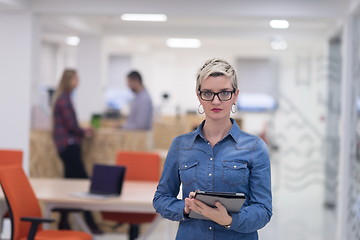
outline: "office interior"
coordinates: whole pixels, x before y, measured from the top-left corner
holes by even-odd
[[[0,97],[0,149],[20,149],[24,153],[23,166],[29,177],[61,178],[61,164],[57,158],[50,136],[51,122],[51,110],[49,106],[49,92],[55,88],[64,69],[68,67],[78,69],[80,84],[73,97],[79,121],[86,126],[94,126],[97,134],[91,143],[84,143],[86,167],[89,172],[94,163],[110,163],[114,160],[114,152],[120,149],[154,151],[161,153],[164,158],[173,137],[191,130],[204,119],[198,112],[198,102],[195,92],[195,72],[208,58],[219,57],[228,60],[238,73],[240,96],[237,112],[231,116],[239,122],[243,130],[262,137],[267,142],[271,157],[273,202],[273,216],[269,224],[259,231],[260,240],[300,239],[313,240],[360,240],[360,32],[360,0],[327,0],[305,1],[300,0],[254,1],[233,0],[229,1],[156,1],[66,0],[59,1],[39,0],[0,0],[0,74],[1,78]],[[128,113],[128,105],[132,96],[126,85],[126,73],[133,69],[139,70],[143,76],[145,85],[152,98],[155,112],[153,130],[148,132],[125,132],[115,127]],[[163,14],[168,18],[162,22],[123,21],[120,16],[126,13]],[[165,220],[157,226],[147,239],[164,239],[170,225],[174,237],[177,223],[167,224]],[[192,39],[198,46],[174,47],[168,45],[169,38]],[[110,231],[94,239],[127,239],[126,232]],[[289,28],[273,28],[268,24],[272,20],[288,20]],[[95,116],[101,116],[100,125],[94,125]]]

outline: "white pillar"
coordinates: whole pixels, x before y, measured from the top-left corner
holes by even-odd
[[[2,13],[0,15],[0,79],[1,84],[0,91],[0,148],[15,149],[21,149],[24,153],[24,167],[27,171],[29,167],[29,142],[30,120],[31,96],[31,85],[33,74],[33,40],[34,18],[32,13],[21,11],[22,12]]]
[[[101,84],[103,75],[104,66],[103,43],[101,38],[88,36],[80,38],[80,43],[78,47],[78,71],[80,80],[80,84],[76,95],[75,100],[78,116],[78,120],[81,122],[89,122],[92,114],[95,113],[101,113],[104,109],[104,103],[103,88]]]

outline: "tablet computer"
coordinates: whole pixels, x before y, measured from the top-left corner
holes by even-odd
[[[211,207],[215,207],[215,203],[218,201],[223,205],[224,205],[228,212],[239,212],[242,206],[245,201],[245,196],[243,193],[229,192],[223,192],[203,191],[195,191],[195,196],[194,198],[201,201]],[[190,210],[189,217],[193,218],[202,219],[208,220],[209,219],[200,214],[196,212]]]

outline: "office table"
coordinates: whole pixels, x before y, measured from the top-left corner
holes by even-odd
[[[152,201],[158,182],[125,181],[122,190],[121,196],[102,199],[85,198],[76,196],[73,196],[74,193],[85,192],[89,189],[90,180],[76,179],[58,179],[32,178],[30,181],[37,197],[44,207],[44,217],[50,217],[52,208],[78,208],[87,210],[123,212],[156,213],[152,205]],[[161,220],[162,218],[158,215],[148,229],[139,239],[145,239],[155,228]],[[90,232],[90,231],[79,214],[73,214],[78,225],[83,231]]]
[[[90,180],[76,179],[56,179],[32,178],[30,180],[37,197],[44,205],[48,206],[81,208],[91,210],[111,211],[118,212],[126,211],[146,213],[154,213],[155,211],[152,205],[153,197],[157,186],[157,182],[125,181],[123,187],[122,192],[120,197],[112,197],[100,199],[77,197],[79,196],[74,196],[74,193],[86,192],[89,188]]]

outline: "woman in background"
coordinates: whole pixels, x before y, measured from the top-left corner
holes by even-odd
[[[71,69],[66,69],[63,73],[62,77],[53,97],[53,138],[55,142],[58,153],[63,163],[64,169],[64,178],[89,178],[85,170],[81,154],[81,141],[83,137],[89,137],[93,134],[90,129],[81,129],[78,123],[75,110],[72,103],[71,95],[78,85],[79,81],[76,71]]]
[[[180,222],[176,238],[178,240],[192,240],[209,239],[220,240],[227,239],[258,240],[258,235],[257,231],[269,222],[272,215],[272,201],[270,177],[270,162],[266,144],[258,137],[242,131],[234,120],[230,118],[230,113],[237,101],[239,93],[236,74],[232,66],[222,59],[210,59],[200,69],[197,76],[196,91],[200,104],[198,112],[205,115],[205,121],[193,132],[179,136],[174,139],[168,153],[161,178],[156,191],[153,202],[154,208],[165,218]],[[217,201],[215,209],[194,198],[196,190],[224,192],[237,192],[245,194],[246,200],[240,211],[228,213],[225,207]],[[191,210],[211,220],[196,219],[188,217]],[[181,184],[182,186],[182,199],[177,198]]]
[[[84,179],[88,178],[82,159],[81,146],[81,141],[83,137],[88,137],[92,136],[92,129],[82,129],[78,123],[75,110],[71,99],[71,95],[78,85],[79,81],[76,70],[70,69],[66,69],[63,73],[59,84],[54,94],[52,103],[53,111],[53,130],[52,134],[57,150],[59,156],[62,160],[65,178],[77,178]],[[90,212],[85,211],[85,220],[93,233],[101,233],[94,221]],[[60,228],[69,228],[65,209],[63,210],[60,222]]]

